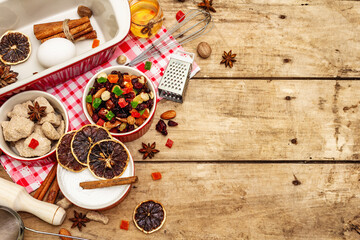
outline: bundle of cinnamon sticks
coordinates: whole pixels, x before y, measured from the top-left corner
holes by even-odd
[[[50,190],[49,191],[47,195],[46,202],[53,203],[54,203],[57,197],[59,190],[59,186],[56,178],[57,164],[55,164],[52,168],[47,176],[41,185],[36,191],[33,197],[39,200],[43,200],[48,190]]]
[[[94,30],[88,17],[81,17],[83,18],[73,20],[63,21],[39,24],[34,25],[34,34],[38,40],[41,40],[41,43],[53,38],[73,38],[74,41],[78,41],[88,39],[93,39],[97,38],[97,34],[95,30]],[[68,32],[67,34],[66,28],[68,28]]]

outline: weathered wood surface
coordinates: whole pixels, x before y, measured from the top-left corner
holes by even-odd
[[[160,152],[151,160],[158,161],[224,161],[263,160],[360,160],[360,140],[358,130],[360,126],[359,96],[360,88],[360,81],[312,80],[275,80],[271,81],[263,80],[233,80],[227,79],[201,80],[190,80],[184,103],[180,104],[163,100],[159,103],[153,123],[148,133],[136,141],[127,144],[136,161],[142,161],[142,156],[138,151],[141,147],[141,142],[150,143],[155,141]],[[172,108],[178,112],[175,120],[180,124],[175,127],[168,127],[168,135],[164,136],[155,130],[155,126],[159,119],[161,113]],[[175,142],[170,150],[165,144],[168,137]]]
[[[214,21],[214,27],[210,33],[190,43],[184,45],[185,49],[195,53],[197,44],[202,41],[208,42],[212,48],[212,54],[209,59],[204,60],[197,56],[196,61],[202,69],[196,78],[234,77],[359,77],[360,67],[359,57],[360,53],[360,1],[315,0],[317,1],[278,0],[269,1],[263,0],[250,0],[246,1],[232,0],[221,1],[214,0],[213,5],[218,12],[212,14]],[[166,19],[165,26],[171,26],[175,21],[175,15],[178,10],[186,11],[191,8],[196,8],[196,4],[201,0],[187,0],[183,3],[173,0],[161,0]],[[225,69],[224,65],[219,67],[223,52],[230,50],[237,54],[237,61],[231,70]]]
[[[289,164],[236,164],[176,163],[136,163],[136,170],[139,180],[128,196],[121,204],[114,208],[103,212],[111,220],[107,226],[96,222],[89,222],[81,233],[75,229],[70,229],[71,222],[67,219],[62,226],[71,230],[72,234],[93,239],[144,239],[145,235],[136,229],[131,219],[134,207],[140,202],[149,199],[157,200],[163,203],[167,212],[167,221],[161,230],[146,237],[148,239],[284,239],[360,239],[355,230],[351,231],[349,222],[355,224],[359,217],[360,191],[358,182],[360,169],[356,164],[319,165]],[[26,213],[20,213],[27,227],[53,232],[57,232],[61,227],[47,224]],[[25,239],[48,239],[50,237],[26,232]],[[162,173],[163,179],[156,181],[152,180],[150,174],[156,170]],[[130,220],[130,227],[128,231],[119,229],[121,220]],[[67,212],[70,218],[73,214],[73,208],[83,213],[85,210],[72,207]],[[300,181],[300,185],[293,185],[294,175]],[[1,169],[0,176],[7,177],[5,172]]]

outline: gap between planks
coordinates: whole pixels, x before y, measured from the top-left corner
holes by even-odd
[[[324,165],[331,164],[359,164],[360,162],[359,160],[353,160],[355,161],[347,160],[245,160],[223,161],[225,160],[205,161],[189,161],[185,160],[173,161],[139,161],[135,160],[134,163],[139,164],[179,164],[177,163],[184,164],[320,164]]]

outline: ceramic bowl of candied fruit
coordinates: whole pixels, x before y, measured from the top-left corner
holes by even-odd
[[[4,103],[0,108],[0,148],[4,153],[14,159],[21,161],[26,164],[39,165],[47,164],[55,159],[54,154],[56,149],[56,145],[62,134],[68,131],[69,125],[69,121],[66,108],[59,99],[49,93],[41,91],[26,91],[13,96]]]
[[[137,139],[146,133],[150,127],[153,119],[157,104],[157,94],[153,83],[149,80],[145,74],[134,68],[125,66],[113,66],[105,69],[93,76],[86,85],[83,95],[82,103],[84,112],[87,119],[90,123],[99,125],[109,130],[112,136],[123,142],[128,142]]]

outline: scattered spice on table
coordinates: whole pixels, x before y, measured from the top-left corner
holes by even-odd
[[[151,172],[152,179],[155,180],[159,180],[163,177],[162,176],[160,172],[153,172],[152,174]]]
[[[200,42],[197,47],[197,52],[200,57],[205,59],[209,57],[211,55],[212,51],[212,50],[209,44],[205,42]]]
[[[120,229],[127,230],[129,229],[129,221],[123,220],[121,220]]]
[[[212,6],[212,2],[214,1],[210,0],[203,0],[202,2],[198,4],[198,7],[205,9],[207,12],[212,11],[212,12],[216,12],[215,8]]]
[[[225,67],[229,66],[231,68],[233,67],[233,63],[237,61],[235,60],[236,54],[232,54],[232,50],[230,50],[227,54],[224,50],[224,53],[222,57],[223,58],[221,62],[219,63],[221,64],[225,63]]]
[[[170,139],[168,139],[165,145],[166,146],[170,148],[171,148],[174,142]]]
[[[78,212],[74,210],[74,217],[69,219],[69,220],[73,222],[71,228],[77,227],[79,230],[80,232],[82,227],[86,227],[86,223],[90,222],[91,220],[86,217],[86,214],[78,213]]]
[[[147,145],[144,143],[142,143],[142,147],[144,148],[140,149],[139,148],[139,152],[144,154],[143,157],[143,159],[146,159],[148,156],[150,159],[154,157],[155,154],[159,152],[159,150],[155,149],[156,145],[156,142],[152,143],[154,144],[151,144],[151,146],[149,142]]]
[[[11,66],[5,65],[0,61],[0,88],[4,87],[8,85],[17,81],[17,79],[18,73],[11,70]]]

